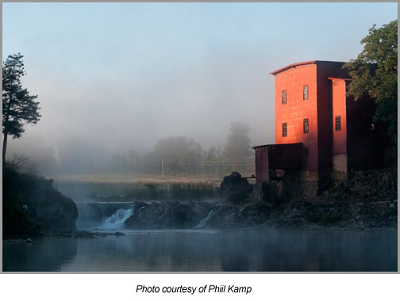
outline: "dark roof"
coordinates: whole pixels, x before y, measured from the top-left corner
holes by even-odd
[[[329,80],[341,80],[348,81],[352,81],[355,79],[347,78],[342,78],[328,77]]]
[[[290,143],[274,144],[270,144],[255,146],[252,147],[252,149],[262,148],[269,147],[289,146],[298,145],[302,145],[303,143],[299,142],[301,143]]]
[[[288,69],[303,65],[315,64],[320,63],[335,63],[344,64],[344,62],[326,61],[313,60],[311,61],[302,62],[291,64],[279,69],[274,71],[269,74],[274,75],[275,75]]]
[[[284,67],[270,73],[270,74],[275,75],[276,75],[276,74],[291,68],[303,65],[314,64],[316,63],[316,60],[312,60],[314,61],[309,61],[305,62],[295,63]]]

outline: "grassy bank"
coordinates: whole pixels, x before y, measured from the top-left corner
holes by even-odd
[[[172,201],[195,200],[217,199],[221,197],[220,193],[219,182],[213,181],[180,179],[175,179],[172,181],[168,179],[159,180],[155,179],[149,179],[145,181],[129,181],[125,180],[120,182],[114,178],[111,180],[93,180],[89,181],[80,179],[70,180],[59,180],[55,183],[59,190],[72,198],[75,202],[88,201],[130,201],[163,200]]]
[[[166,175],[164,176],[152,174],[119,173],[96,173],[92,174],[50,174],[45,176],[59,182],[71,182],[104,183],[135,183],[139,182],[148,183],[212,183],[215,185],[219,185],[222,181],[223,177],[217,176],[204,175],[188,176],[176,176]]]
[[[218,187],[211,183],[170,183],[167,182],[163,183],[135,183],[126,188],[124,192],[125,198],[131,200],[174,200],[178,201],[187,200],[194,200],[215,199],[220,197],[220,192]]]

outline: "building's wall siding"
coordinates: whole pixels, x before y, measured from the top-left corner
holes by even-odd
[[[332,153],[333,131],[331,124],[333,118],[332,109],[332,89],[331,91],[332,84],[328,77],[343,78],[350,78],[346,69],[342,69],[343,63],[337,62],[328,62],[324,61],[317,63],[317,81],[318,113],[318,165],[320,170],[330,170],[332,167]]]
[[[254,149],[255,151],[256,181],[259,183],[265,183],[270,182],[269,165],[269,160],[268,147],[258,147]]]
[[[275,79],[275,135],[277,144],[298,143],[303,143],[304,148],[308,149],[308,155],[304,153],[302,169],[318,169],[318,163],[317,134],[318,130],[317,119],[317,92],[316,64],[308,64],[291,68],[283,72],[276,74]],[[303,119],[309,118],[309,133],[303,134]],[[308,100],[303,100],[303,86],[308,84],[308,92],[309,96]],[[282,137],[282,123],[287,122],[287,137]],[[287,90],[287,104],[282,104],[282,91]]]
[[[302,162],[303,146],[300,142],[295,144],[277,144],[268,146],[269,150],[268,152],[269,158],[269,168],[274,169],[294,169],[299,170],[302,166]]]
[[[332,98],[333,112],[331,121],[331,128],[333,132],[333,139],[332,162],[332,169],[335,171],[339,171],[343,172],[347,171],[347,125],[346,102],[346,80],[334,79],[332,81]],[[336,131],[336,117],[340,116],[341,123],[341,127],[340,131]]]
[[[301,168],[302,158],[302,154],[303,146],[300,142],[295,144],[280,144],[266,145],[254,147],[255,153],[256,175],[256,181],[259,183],[263,183],[270,182],[271,178],[270,170],[284,169],[285,170],[298,170]]]

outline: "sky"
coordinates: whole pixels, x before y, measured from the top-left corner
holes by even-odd
[[[143,152],[152,149],[157,140],[173,136],[185,136],[199,142],[205,150],[212,146],[225,146],[231,121],[240,121],[251,126],[249,135],[253,145],[274,143],[274,76],[269,73],[292,63],[312,60],[345,61],[355,59],[362,49],[360,42],[374,23],[379,27],[397,19],[397,2],[339,3],[2,3],[2,61],[10,54],[20,53],[24,55],[26,75],[22,83],[40,102],[42,119],[34,126],[27,125],[24,137],[9,142],[9,153],[28,153],[32,156],[60,159],[67,155],[106,156],[133,150]]]

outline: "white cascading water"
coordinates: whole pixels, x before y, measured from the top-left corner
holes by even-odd
[[[98,228],[100,229],[111,230],[121,229],[124,227],[124,223],[133,213],[133,209],[118,209],[116,212],[109,217],[104,220]]]
[[[205,227],[208,221],[212,216],[215,210],[211,210],[205,218],[200,221],[198,225],[193,228],[194,229],[201,229]]]

